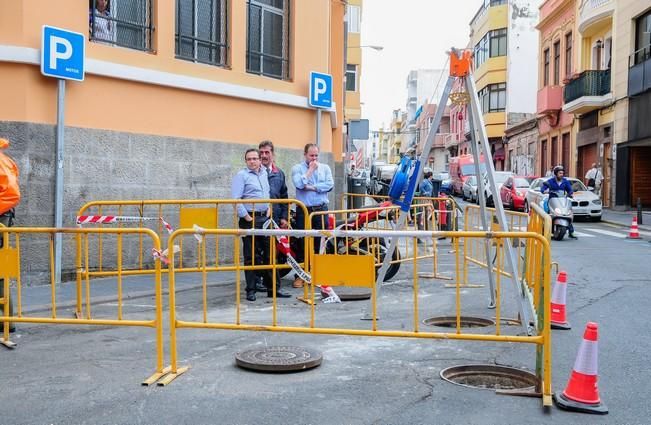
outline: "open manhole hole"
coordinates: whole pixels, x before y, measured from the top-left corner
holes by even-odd
[[[444,369],[440,373],[441,378],[454,384],[472,388],[482,389],[503,390],[519,390],[528,389],[536,386],[538,381],[537,377],[533,374],[529,372],[511,367],[492,365],[462,365]]]
[[[464,328],[485,327],[496,325],[493,320],[483,318],[467,316],[460,316],[460,327]],[[440,317],[434,317],[423,320],[424,325],[444,327],[456,328],[457,324],[457,316],[442,316]]]

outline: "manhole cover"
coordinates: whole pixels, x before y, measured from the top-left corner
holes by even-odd
[[[366,300],[370,299],[372,295],[372,291],[366,288],[343,288],[341,289],[337,288],[336,292],[342,301],[347,301]]]
[[[289,346],[269,346],[271,347],[256,348],[237,353],[235,357],[237,365],[243,368],[259,371],[270,372],[290,372],[310,369],[319,366],[322,361],[322,354],[314,350],[301,347]]]
[[[451,383],[472,388],[482,389],[505,390],[518,390],[531,388],[536,386],[538,381],[537,377],[532,373],[518,369],[504,366],[490,365],[462,365],[444,369],[440,373],[441,378]]]
[[[494,321],[489,319],[466,316],[460,316],[460,325],[462,328],[485,327],[496,325]],[[444,327],[456,328],[457,324],[457,320],[456,316],[443,316],[441,317],[434,317],[423,320],[424,325]]]

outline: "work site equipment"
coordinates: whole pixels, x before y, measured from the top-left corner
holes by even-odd
[[[553,286],[551,304],[551,325],[552,329],[558,329],[567,330],[571,329],[571,326],[567,320],[566,315],[566,303],[567,281],[567,275],[565,271],[560,271],[557,276],[555,285]]]
[[[485,193],[480,168],[480,150],[485,160],[486,170],[485,177],[488,183],[490,193],[497,193],[495,181],[495,169],[475,83],[472,73],[472,52],[468,50],[459,51],[453,48],[450,53],[450,73],[441,95],[438,105],[446,105],[450,99],[459,104],[463,103],[468,105],[471,140],[470,144],[474,160],[475,170],[478,177],[478,194],[482,223],[482,229],[487,232],[490,228],[487,217]],[[412,161],[406,155],[402,158],[389,189],[389,195],[393,204],[398,206],[407,213],[412,203],[416,188],[423,178],[423,166],[427,161],[446,108],[437,108],[434,118],[418,159]],[[519,306],[519,315],[523,329],[528,334],[533,334],[535,325],[535,313],[527,285],[523,284],[517,272],[517,260],[512,248],[509,244],[506,248],[506,260],[508,272],[515,289],[513,295]],[[378,273],[376,284],[378,292],[390,265],[393,254],[399,242],[398,238],[391,239],[383,264]],[[495,197],[496,217],[501,231],[508,232],[508,224],[500,197]],[[486,267],[490,288],[490,306],[494,306],[495,296],[495,280],[492,267]],[[397,220],[396,229],[403,230],[408,216],[403,215]],[[465,92],[452,93],[452,89],[456,81]],[[491,258],[491,248],[488,240],[485,244],[486,258]]]

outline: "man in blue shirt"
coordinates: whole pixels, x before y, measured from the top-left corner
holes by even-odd
[[[328,210],[328,193],[334,188],[334,181],[330,167],[326,164],[318,163],[319,149],[314,143],[307,143],[304,148],[304,160],[292,168],[292,180],[296,189],[296,198],[305,204],[309,213]],[[302,209],[297,208],[296,215],[296,229],[305,229],[305,218]],[[312,219],[312,229],[322,229],[326,218],[325,216],[320,215]],[[298,262],[304,262],[304,241],[302,238],[299,243],[299,248],[296,254]],[[296,275],[293,286],[299,288],[303,286],[304,282]],[[314,245],[315,252],[319,251],[320,238],[314,238]]]
[[[553,168],[553,177],[543,182],[541,189],[541,193],[550,192],[550,197],[556,196],[552,192],[560,191],[565,192],[568,197],[572,197],[573,193],[572,186],[568,179],[564,177],[564,168],[559,165]],[[578,239],[574,234],[574,229],[571,221],[568,227],[569,233],[569,238]],[[548,213],[548,207],[545,203],[545,209]]]
[[[259,151],[255,149],[248,149],[245,153],[246,168],[239,171],[232,180],[232,199],[270,199],[270,193],[268,177],[265,169],[261,167]],[[271,213],[269,203],[239,203],[236,208],[239,219],[239,227],[243,229],[262,228]],[[269,238],[261,236],[243,236],[243,253],[245,265],[270,265]],[[258,272],[253,270],[245,270],[246,286],[246,300],[251,301],[256,301],[256,285]],[[268,296],[273,296],[272,285],[272,270],[264,270],[260,272],[267,288]],[[291,295],[280,291],[280,278],[276,272],[276,296],[284,299]]]

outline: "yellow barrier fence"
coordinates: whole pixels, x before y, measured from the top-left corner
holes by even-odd
[[[91,221],[83,226],[92,226],[116,228],[136,227],[152,229],[163,242],[172,230],[178,228],[198,229],[231,228],[238,228],[238,216],[235,209],[241,204],[252,212],[254,222],[260,213],[256,213],[254,205],[271,203],[269,219],[280,222],[274,213],[274,206],[285,205],[288,210],[303,211],[304,216],[309,215],[303,202],[293,199],[249,200],[221,199],[195,200],[171,199],[167,200],[125,200],[93,201],[80,208],[77,217],[97,217],[96,222]],[[77,241],[77,251],[91,251],[91,270],[88,271],[90,278],[116,276],[120,282],[125,276],[153,274],[154,258],[150,249],[144,242],[142,235],[129,239],[120,235],[117,240],[117,252],[121,252],[123,247],[128,247],[133,260],[125,266],[119,276],[114,269],[104,267],[105,257],[111,253],[112,246],[105,246],[101,233],[93,246],[84,247],[79,237]],[[208,272],[227,269],[234,270],[234,260],[231,255],[232,246],[224,245],[217,237],[213,246],[200,253],[197,248],[187,250],[182,239],[174,249],[178,252],[177,272],[189,273]],[[282,275],[290,272],[290,267],[284,263],[279,266]],[[118,221],[106,223],[101,221],[100,217],[117,217]],[[81,285],[77,288],[81,300]],[[256,248],[254,239],[252,249],[254,253]],[[78,305],[77,314],[82,314]],[[161,273],[167,273],[166,266]],[[171,228],[166,228],[167,223]]]
[[[183,318],[177,307],[176,275],[178,262],[172,248],[180,239],[193,237],[197,231],[190,229],[179,229],[170,235],[167,246],[170,251],[169,280],[170,331],[170,373],[159,381],[159,385],[166,385],[188,370],[189,366],[179,367],[177,333],[184,328],[195,329],[199,328],[210,329],[383,337],[468,340],[503,343],[522,343],[533,344],[537,347],[536,372],[539,379],[538,391],[545,406],[551,405],[551,346],[549,310],[550,306],[550,244],[546,238],[535,232],[444,232],[365,230],[310,230],[300,231],[216,229],[206,229],[200,232],[201,238],[197,239],[198,249],[202,252],[213,238],[231,238],[234,251],[232,257],[236,258],[233,307],[220,307],[219,311],[208,315],[206,290],[201,292],[202,315],[183,309]],[[421,286],[418,269],[421,262],[414,257],[411,263],[415,269],[411,275],[412,290],[403,301],[412,305],[411,317],[400,319],[400,323],[390,320],[377,321],[380,309],[389,307],[379,304],[375,292],[375,261],[370,253],[365,255],[335,252],[331,254],[315,254],[310,249],[310,270],[309,295],[312,301],[305,316],[301,317],[295,310],[283,315],[276,296],[272,296],[272,306],[268,320],[258,318],[267,308],[256,309],[254,304],[243,312],[241,308],[241,271],[279,268],[274,255],[270,255],[270,263],[265,266],[244,265],[239,262],[240,237],[253,235],[272,239],[280,236],[305,237],[309,248],[315,245],[315,238],[333,239],[404,238],[416,253],[419,239],[451,238],[454,249],[454,267],[457,285],[453,303],[456,320],[454,331],[448,333],[430,332],[421,328],[420,323],[423,312]],[[495,329],[493,333],[465,333],[461,324],[462,306],[469,297],[463,296],[460,276],[462,267],[461,243],[486,239],[493,241],[502,247],[516,239],[523,240],[542,253],[540,261],[532,272],[533,279],[529,284],[533,292],[541,294],[538,327],[529,335],[519,335],[513,327],[502,326],[503,310],[514,307],[502,301],[502,292],[514,287],[502,284],[503,273],[497,273],[497,297]],[[366,287],[372,291],[371,321],[354,321],[358,326],[342,327],[320,326],[324,322],[316,321],[315,291],[317,285]],[[495,266],[499,272],[504,268],[504,249],[497,249]],[[274,272],[272,285],[275,293],[277,284]],[[231,270],[216,266],[218,272]],[[182,304],[188,305],[187,294]],[[272,242],[271,249],[275,252],[276,246]]]
[[[135,235],[147,239],[151,248],[161,250],[160,239],[151,229],[107,229],[41,228],[1,227],[0,235],[3,239],[3,246],[0,250],[0,275],[4,280],[3,308],[0,322],[4,322],[4,331],[1,343],[10,348],[16,347],[10,339],[8,323],[22,323],[82,325],[121,326],[154,328],[155,333],[156,370],[154,374],[142,383],[148,385],[154,382],[166,373],[163,367],[163,333],[162,310],[161,269],[160,262],[156,262],[152,271],[155,302],[153,309],[154,318],[145,319],[132,317],[123,313],[124,300],[122,282],[117,280],[115,300],[117,304],[115,316],[105,308],[96,314],[91,313],[91,292],[88,247],[90,237],[101,235],[112,243],[127,235]],[[75,264],[78,271],[78,287],[85,283],[85,300],[81,299],[82,295],[80,290],[66,298],[63,288],[54,282],[54,240],[56,235],[62,235],[64,253],[70,244],[69,251],[73,253],[76,240],[80,239],[84,249],[76,251]],[[35,306],[24,306],[23,287],[24,281],[21,267],[22,247],[30,246],[29,257],[22,262],[32,268],[40,261],[45,265],[41,272],[50,276],[49,304]],[[63,318],[60,313],[67,307],[85,304],[85,315],[75,318]],[[113,270],[119,276],[123,271],[122,254],[119,250]],[[9,301],[14,302],[14,315],[9,313]],[[49,311],[49,315],[35,315],[42,310]]]
[[[474,240],[463,244],[464,272],[463,270],[462,282],[464,286],[473,287],[480,287],[484,285],[471,284],[468,280],[468,268],[471,263],[486,268],[489,263],[493,264],[493,269],[495,269],[494,264],[496,259],[494,250],[495,244],[491,245],[487,244],[486,241]],[[480,207],[476,205],[472,205],[468,204],[464,209],[464,220],[463,231],[479,231],[483,230],[483,224]],[[508,230],[513,232],[530,231],[535,231],[528,227],[529,214],[511,211],[505,211]],[[524,247],[519,240],[515,239],[512,244],[515,250],[517,260],[518,275],[522,275],[526,265],[524,253]],[[496,210],[493,208],[486,208],[486,221],[492,231],[499,231],[500,227],[498,222]],[[510,277],[510,273],[503,269],[502,272],[506,277]]]
[[[321,228],[326,228],[338,230],[356,230],[393,231],[402,213],[398,206],[389,205],[352,209],[326,211],[311,212],[309,223],[313,223],[312,218],[321,223]],[[314,251],[328,254],[371,255],[375,256],[375,267],[379,269],[384,259],[390,241],[385,237],[343,238],[322,238],[323,243]],[[398,272],[401,263],[408,263],[428,259],[432,260],[432,272],[421,273],[421,277],[451,280],[452,278],[438,273],[439,246],[437,239],[426,238],[418,241],[415,249],[408,243],[401,243],[394,252],[390,266],[385,276],[385,280],[389,280]],[[411,205],[408,218],[414,220],[414,226],[420,230],[435,231],[446,230],[440,228],[431,200],[423,198],[424,202]]]
[[[423,208],[416,205],[426,205],[430,208],[410,211],[410,218],[414,219],[411,228],[422,230],[430,230],[453,231],[458,229],[458,222],[461,209],[453,197],[417,197],[413,198],[412,208]],[[342,210],[353,210],[373,208],[383,202],[390,201],[390,197],[385,195],[378,195],[347,193],[343,193],[340,198]],[[436,226],[428,229],[423,229],[417,225],[422,221],[436,223]],[[357,199],[363,205],[359,208],[352,208],[351,202],[354,204]],[[422,210],[423,212],[423,218],[419,219]]]

